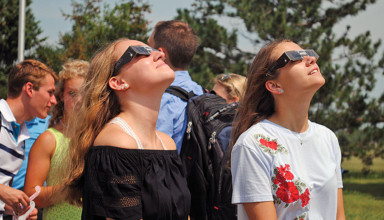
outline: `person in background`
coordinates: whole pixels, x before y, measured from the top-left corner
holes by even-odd
[[[14,177],[12,183],[12,187],[19,190],[24,190],[25,175],[26,175],[29,156],[30,151],[32,146],[40,134],[47,130],[49,123],[50,115],[49,115],[44,119],[43,119],[36,117],[30,121],[25,122],[27,126],[30,136],[30,138],[26,139],[25,142],[25,154],[23,162],[18,172]],[[42,219],[42,209],[38,209],[38,219]],[[12,216],[6,216],[8,217],[4,217],[4,219],[12,219]]]
[[[64,160],[68,152],[69,143],[67,127],[70,116],[78,111],[77,104],[81,100],[80,91],[84,84],[86,75],[89,68],[89,62],[81,60],[68,60],[63,66],[59,74],[58,97],[57,104],[53,109],[49,129],[39,136],[32,148],[28,165],[24,191],[29,195],[33,195],[36,184],[42,187],[39,196],[35,199],[36,207],[43,208],[43,220],[57,219],[64,220],[77,219],[81,219],[81,208],[74,206],[62,201],[57,202],[51,198],[54,185],[62,184],[62,178],[60,169],[66,169]],[[47,185],[43,187],[45,181]]]
[[[156,130],[156,123],[162,95],[166,89],[172,82],[175,76],[174,72],[164,61],[164,53],[150,47],[139,41],[124,39],[120,39],[111,43],[97,53],[92,59],[87,77],[80,109],[76,113],[75,120],[70,120],[71,134],[68,175],[64,182],[64,190],[57,190],[58,194],[67,195],[67,201],[83,205],[82,218],[88,220],[97,219],[187,219],[190,206],[190,195],[185,178],[181,160],[176,150],[176,146],[171,137],[162,132]]]
[[[186,23],[182,21],[172,20],[168,21],[162,21],[157,23],[148,41],[149,46],[150,46],[161,51],[165,54],[165,61],[175,72],[175,79],[171,86],[176,86],[180,87],[188,92],[193,92],[197,95],[203,94],[203,91],[202,87],[192,80],[188,72],[188,68],[198,47],[198,38],[192,28]],[[186,110],[187,102],[174,95],[165,92],[162,99],[156,128],[172,137],[176,144],[178,152],[180,153],[183,139],[187,124],[187,119]]]
[[[31,148],[34,143],[41,133],[42,133],[47,129],[49,124],[49,119],[52,117],[49,115],[44,119],[43,119],[36,117],[30,121],[25,122],[28,129],[30,135],[29,139],[25,140],[25,154],[23,162],[18,172],[14,177],[12,183],[12,187],[19,190],[24,190],[25,174],[26,176],[28,162],[29,154]]]
[[[0,100],[1,123],[0,139],[0,220],[3,219],[3,214],[20,215],[26,212],[29,207],[30,200],[24,192],[13,188],[9,186],[12,179],[17,173],[24,159],[25,146],[25,142],[30,136],[25,121],[31,120],[35,117],[46,118],[51,107],[56,104],[55,91],[55,80],[57,76],[55,72],[44,64],[36,60],[25,60],[11,69],[8,78],[8,91],[6,100]],[[30,219],[37,219],[37,208],[30,215]]]
[[[214,79],[214,86],[212,90],[215,94],[220,96],[224,98],[229,104],[235,102],[239,102],[242,98],[243,97],[246,86],[246,77],[236,74],[232,73],[229,73],[225,74],[221,74],[217,75]]]
[[[278,40],[272,42],[260,50],[249,69],[247,77],[247,88],[243,100],[240,104],[233,133],[233,139],[235,143],[232,150],[231,159],[233,190],[232,202],[238,205],[238,219],[345,219],[342,190],[342,181],[340,169],[341,155],[339,144],[336,135],[329,129],[324,126],[308,120],[308,112],[311,100],[315,93],[325,82],[317,63],[318,55],[314,50],[304,49],[297,44],[289,40]]]

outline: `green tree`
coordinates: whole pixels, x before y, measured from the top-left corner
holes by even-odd
[[[220,25],[214,16],[214,12],[223,9],[220,5],[212,7],[205,7],[203,3],[196,1],[190,9],[181,9],[177,10],[178,15],[174,19],[186,21],[194,30],[198,36],[200,44],[191,64],[189,70],[193,79],[205,88],[212,88],[212,80],[216,74],[233,72],[238,74],[245,75],[248,68],[249,61],[252,54],[245,52],[238,48],[237,43],[237,30],[233,30],[229,31],[224,27]]]
[[[343,154],[346,158],[353,155],[361,158],[366,166],[362,171],[368,171],[373,158],[379,156],[384,157],[383,121],[384,117],[384,93],[379,99],[372,98],[371,93],[375,85],[377,75],[383,72],[384,64],[384,54],[380,55],[379,49],[381,44],[381,40],[374,42],[370,39],[370,32],[362,33],[355,37],[350,37],[349,31],[350,27],[346,28],[340,36],[334,32],[335,25],[347,16],[354,16],[365,10],[367,6],[376,2],[375,0],[353,0],[349,1],[337,0],[318,0],[312,1],[298,0],[196,0],[197,4],[202,5],[202,17],[207,9],[211,9],[210,16],[227,16],[241,19],[249,33],[256,33],[258,37],[251,39],[255,45],[261,45],[271,40],[279,38],[288,38],[297,42],[305,48],[314,48],[320,56],[318,63],[327,82],[314,97],[310,111],[310,119],[325,125],[335,131],[339,139]]]
[[[150,12],[150,6],[142,1],[138,1],[130,0],[115,4],[112,9],[107,3],[103,5],[101,0],[84,0],[80,2],[72,1],[72,14],[63,13],[64,17],[73,23],[72,30],[63,34],[60,38],[60,45],[56,48],[48,46],[39,48],[37,52],[40,58],[51,64],[57,72],[61,68],[60,64],[70,58],[77,59],[89,60],[95,52],[104,44],[122,37],[126,37],[137,40],[146,41],[149,30],[148,23],[144,15]]]
[[[14,64],[17,60],[18,41],[19,7],[19,0],[2,0],[0,3],[0,98],[5,98],[6,96],[7,75]],[[44,42],[46,38],[39,37],[42,31],[39,26],[39,22],[35,20],[30,7],[32,0],[26,0],[25,19],[25,51],[29,51]],[[26,54],[26,59],[32,56]]]

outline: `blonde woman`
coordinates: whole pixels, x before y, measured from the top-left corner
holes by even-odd
[[[224,98],[229,104],[234,102],[238,102],[242,99],[246,86],[246,77],[236,74],[232,73],[229,73],[225,74],[221,74],[217,75],[214,79],[214,86],[212,90],[213,90],[215,94],[220,96]]]
[[[35,199],[36,207],[43,208],[43,216],[44,220],[55,219],[81,219],[81,209],[64,202],[58,202],[51,197],[52,195],[53,185],[62,184],[62,177],[58,174],[62,173],[59,168],[65,168],[65,160],[68,150],[69,140],[67,137],[67,127],[70,116],[78,111],[76,103],[81,99],[79,92],[84,84],[85,77],[89,67],[89,63],[81,60],[70,60],[64,64],[62,69],[59,74],[60,79],[57,97],[58,97],[57,104],[53,109],[50,121],[49,129],[43,133],[38,137],[31,150],[29,158],[24,190],[29,196],[34,193],[36,185],[42,186],[40,195]],[[43,186],[45,181],[47,186]]]
[[[69,201],[83,205],[82,219],[188,219],[190,196],[184,175],[181,161],[178,155],[174,141],[167,135],[156,130],[156,124],[162,95],[175,78],[174,72],[164,61],[164,53],[149,47],[142,42],[126,39],[120,39],[108,45],[96,54],[92,60],[83,95],[82,105],[76,116],[71,143],[69,177],[66,182],[68,197]]]

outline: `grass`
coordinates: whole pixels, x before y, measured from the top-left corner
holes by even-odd
[[[344,202],[346,217],[349,220],[364,220],[369,219],[380,220],[384,220],[384,159],[375,159],[371,168],[371,173],[365,176],[361,174],[362,163],[356,158],[352,158],[349,160],[344,160],[342,164],[343,169],[350,171],[343,176],[343,181],[344,187],[343,191],[344,197]]]

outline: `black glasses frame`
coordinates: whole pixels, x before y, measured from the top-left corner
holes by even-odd
[[[276,70],[283,67],[288,63],[291,61],[296,61],[305,59],[304,58],[304,56],[311,56],[316,58],[317,60],[319,57],[319,55],[312,49],[307,49],[305,50],[297,50],[284,52],[277,61],[274,62],[268,70],[272,73]]]
[[[142,55],[148,56],[150,55],[152,51],[159,51],[156,49],[154,49],[148,46],[129,46],[122,56],[119,59],[115,64],[114,67],[113,74],[116,74],[123,66],[131,61],[137,54]]]

